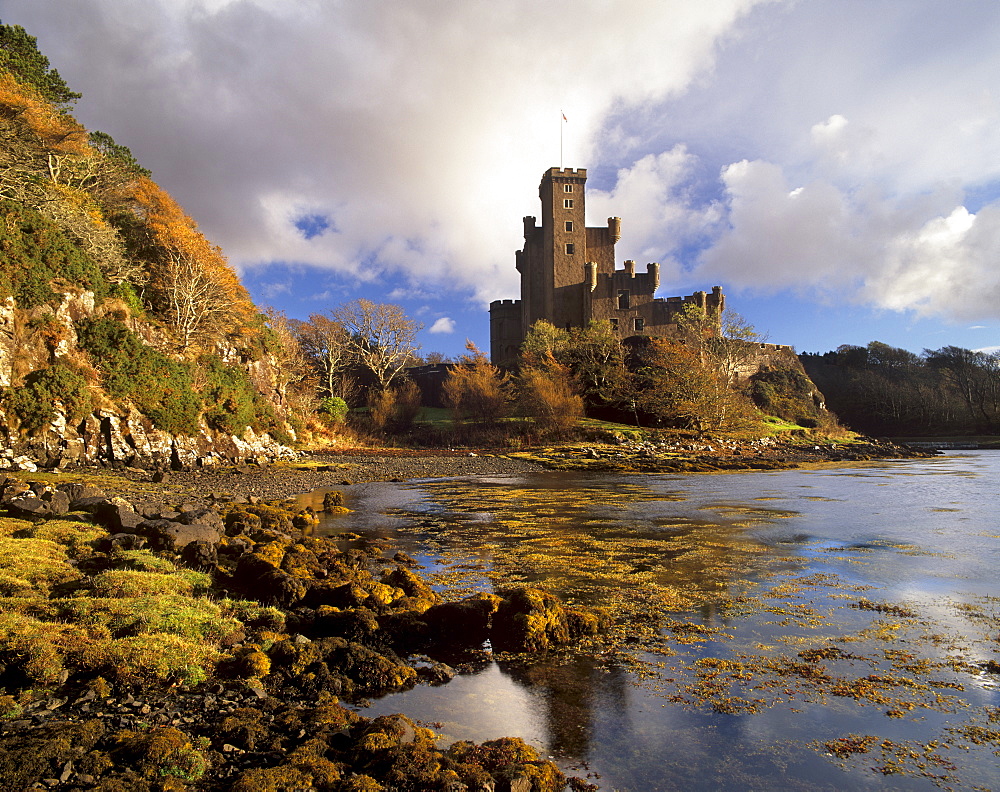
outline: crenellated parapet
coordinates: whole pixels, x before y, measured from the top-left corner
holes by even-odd
[[[526,241],[530,240],[533,236],[536,228],[536,222],[537,218],[534,216],[525,216],[523,219],[524,237]]]

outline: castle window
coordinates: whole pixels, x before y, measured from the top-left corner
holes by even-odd
[[[564,199],[564,208],[567,209],[572,209],[574,205],[574,203],[573,199]]]
[[[565,224],[565,231],[568,232],[573,232],[574,229],[573,226],[574,225],[572,221],[566,221]]]
[[[573,185],[571,184],[564,184],[564,192],[567,193],[572,193],[573,191]]]
[[[626,310],[630,308],[630,292],[627,290],[619,290],[617,296],[617,306],[619,310]]]
[[[633,321],[634,332],[642,332],[644,328],[644,318],[635,318]]]
[[[609,321],[613,329],[617,330],[619,325],[619,321],[618,318],[611,318]]]
[[[565,246],[565,251],[567,255],[573,255],[575,252],[575,244],[571,243],[567,243]]]

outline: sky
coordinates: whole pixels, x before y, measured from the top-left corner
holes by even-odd
[[[586,167],[588,225],[622,217],[618,261],[661,262],[660,297],[723,286],[728,304],[771,340],[811,353],[876,340],[915,351],[952,344],[975,349],[1000,349],[1000,2],[989,0],[461,0],[0,0],[0,21],[24,26],[72,89],[83,93],[74,116],[125,144],[225,252],[256,301],[303,320],[357,297],[400,304],[425,327],[418,336],[425,352],[461,353],[467,338],[488,350],[488,302],[519,295],[513,252],[523,243],[522,216],[540,215],[537,182],[549,166]]]

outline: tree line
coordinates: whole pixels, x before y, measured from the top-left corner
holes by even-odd
[[[845,345],[824,354],[804,354],[800,356],[806,371],[824,394],[830,409],[852,428],[871,434],[902,435],[995,434],[1000,432],[1000,353],[947,346],[917,354],[876,341],[865,346]]]
[[[442,385],[442,396],[457,425],[479,431],[497,431],[511,418],[530,418],[534,430],[544,433],[566,433],[585,415],[613,419],[637,425],[686,429],[701,433],[759,430],[763,410],[809,427],[830,421],[816,402],[812,385],[797,365],[775,370],[755,366],[761,337],[741,317],[732,313],[719,317],[690,305],[679,317],[673,337],[621,339],[608,321],[593,321],[585,327],[564,329],[540,320],[530,330],[520,351],[519,365],[513,371],[500,368],[470,341],[464,354],[452,361]],[[344,420],[349,407],[368,407],[369,428],[379,431],[403,431],[419,413],[421,393],[406,375],[407,367],[424,362],[445,362],[438,354],[420,358],[415,336],[420,327],[396,306],[357,300],[324,314],[314,314],[305,322],[272,315],[272,326],[281,327],[298,342],[299,363],[285,369],[301,371],[301,383],[316,389],[320,412],[339,422]]]

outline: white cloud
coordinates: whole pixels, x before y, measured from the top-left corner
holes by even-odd
[[[560,127],[565,132],[565,165],[590,168],[589,222],[622,216],[621,258],[661,262],[666,289],[676,280],[775,291],[793,288],[807,294],[950,318],[1000,317],[997,255],[1000,250],[1000,99],[993,76],[1000,71],[1000,3],[908,0],[904,15],[897,4],[847,0],[719,0],[701,4],[678,0],[558,0],[540,5],[531,1],[413,0],[403,4],[265,0],[76,0],[72,3],[4,0],[3,22],[25,25],[73,88],[85,94],[76,111],[81,120],[127,144],[244,271],[278,261],[318,266],[377,287],[392,273],[412,290],[472,292],[479,301],[516,294],[513,252],[521,243],[519,217],[539,212],[534,189],[543,170],[558,163]]]
[[[543,169],[559,163],[559,108],[572,119],[565,129],[567,165],[584,166],[591,157],[596,130],[614,104],[655,101],[680,91],[711,64],[716,42],[753,6],[773,0],[723,0],[697,5],[679,0],[631,0],[622,3],[512,0],[501,4],[460,0],[411,0],[401,3],[281,3],[276,0],[155,0],[124,4],[114,0],[76,0],[70,5],[7,0],[3,21],[25,24],[70,83],[85,94],[77,113],[89,126],[107,130],[133,150],[239,267],[255,267],[274,260],[311,264],[369,279],[395,269],[418,281],[474,288],[482,300],[516,291],[513,251],[519,244],[520,217],[532,210],[532,191]],[[331,220],[330,229],[307,240],[295,224],[303,206]]]
[[[456,328],[456,324],[454,320],[448,317],[440,317],[429,327],[427,332],[433,334],[450,334],[454,332]]]
[[[291,290],[289,283],[273,282],[263,284],[262,288],[262,292],[266,298],[271,299],[283,294],[289,294]]]
[[[721,207],[713,201],[703,206],[692,206],[685,189],[697,164],[696,159],[682,144],[658,155],[648,154],[630,167],[619,169],[614,187],[610,191],[590,190],[586,199],[591,224],[603,224],[604,218],[614,216],[622,217],[622,240],[617,247],[620,258],[635,260],[641,264],[656,261],[662,264],[661,282],[670,282],[679,276],[679,263],[673,259],[672,251],[685,242],[707,237],[721,221]]]

